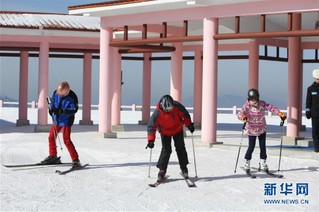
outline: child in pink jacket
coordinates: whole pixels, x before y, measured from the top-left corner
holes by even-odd
[[[269,111],[276,115],[278,115],[282,120],[284,122],[287,116],[278,109],[278,108],[259,99],[259,94],[258,90],[253,88],[248,91],[248,98],[241,110],[237,115],[240,120],[246,122],[246,129],[248,136],[249,145],[245,155],[245,163],[244,167],[245,171],[250,172],[250,161],[252,157],[252,154],[254,150],[256,142],[256,138],[258,137],[260,149],[260,158],[261,160],[260,165],[260,169],[267,172],[268,171],[268,167],[266,163],[267,156],[266,151],[266,125],[265,112]]]

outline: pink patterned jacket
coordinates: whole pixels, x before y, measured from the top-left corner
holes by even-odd
[[[248,135],[254,136],[258,136],[266,132],[266,125],[265,112],[268,111],[276,115],[281,111],[276,107],[261,100],[255,103],[251,103],[247,99],[241,110],[237,115],[238,119],[242,120],[243,116],[246,116],[247,118],[246,130]]]

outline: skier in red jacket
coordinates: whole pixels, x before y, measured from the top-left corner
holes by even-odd
[[[162,148],[160,156],[157,165],[159,169],[158,178],[159,181],[163,179],[166,173],[169,160],[170,156],[172,152],[171,141],[172,136],[176,150],[181,170],[184,177],[188,177],[188,173],[187,164],[189,163],[184,141],[183,124],[193,133],[195,129],[190,117],[189,113],[182,104],[176,101],[169,95],[164,95],[157,104],[156,108],[149,120],[147,129],[148,137],[148,143],[146,148],[153,148],[155,139],[156,132],[157,128],[161,136]]]

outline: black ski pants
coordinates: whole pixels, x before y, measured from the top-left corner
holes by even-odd
[[[172,137],[173,137],[174,143],[175,148],[179,162],[180,168],[182,169],[186,167],[189,162],[185,146],[183,131],[182,129],[182,131],[173,136],[168,136],[162,135],[161,136],[162,147],[160,156],[157,164],[157,168],[166,172],[172,150],[171,143]]]
[[[260,159],[265,159],[267,158],[266,149],[266,132],[258,136],[260,151]],[[257,136],[250,136],[249,134],[248,139],[249,145],[245,155],[245,159],[247,160],[251,160],[252,156],[252,154],[254,150],[256,144],[256,140]]]
[[[315,151],[319,151],[319,117],[312,117],[312,136],[314,144],[314,149]]]

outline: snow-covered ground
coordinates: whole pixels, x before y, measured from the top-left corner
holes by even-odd
[[[223,143],[210,148],[200,142],[200,131],[195,131],[194,136],[196,163],[198,179],[194,178],[195,174],[192,139],[188,131],[185,140],[190,161],[189,170],[191,178],[196,184],[197,188],[189,188],[179,174],[179,169],[176,153],[172,153],[168,170],[168,181],[156,188],[150,188],[147,184],[156,181],[157,172],[156,163],[160,153],[161,145],[158,135],[152,154],[150,178],[148,178],[150,150],[145,148],[146,144],[146,126],[140,126],[136,124],[140,120],[141,112],[134,112],[122,111],[122,121],[125,131],[117,133],[117,139],[102,139],[97,132],[97,125],[89,126],[80,126],[78,117],[73,128],[72,139],[80,156],[81,162],[91,164],[88,168],[61,176],[55,173],[56,169],[64,170],[68,167],[52,167],[8,169],[1,165],[1,211],[318,211],[319,205],[319,166],[317,154],[310,150],[284,148],[281,163],[281,173],[285,177],[281,179],[273,178],[261,173],[256,173],[257,179],[249,179],[239,167],[234,175],[235,164],[241,138],[241,123],[231,114],[218,115],[218,125],[217,140]],[[48,156],[47,133],[33,133],[36,120],[36,110],[30,108],[28,112],[31,126],[15,127],[18,112],[16,108],[0,108],[1,142],[1,164],[7,164],[36,163]],[[278,125],[280,121],[278,117],[268,117],[269,128],[267,137],[268,145],[275,146],[280,142],[281,129]],[[268,148],[268,162],[270,169],[278,170],[279,148]],[[63,150],[58,149],[63,162],[70,162],[69,154],[63,144]],[[247,142],[244,135],[238,167],[242,165]],[[252,165],[256,167],[259,161],[259,149],[256,148],[253,156]],[[303,136],[310,137],[310,120],[302,120],[307,127],[307,131],[303,132]],[[97,111],[92,111],[92,117],[94,124],[98,123],[98,116]]]

